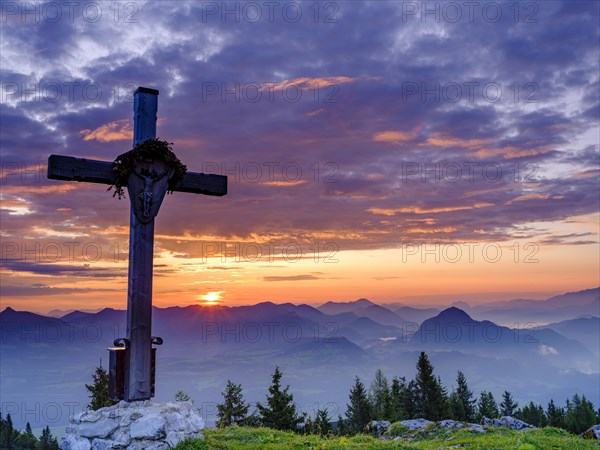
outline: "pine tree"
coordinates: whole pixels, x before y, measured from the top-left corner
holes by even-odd
[[[302,428],[302,430],[305,435],[316,434],[315,424],[314,423],[310,417],[309,415],[306,419]]]
[[[566,413],[565,421],[566,429],[572,433],[579,434],[583,432],[596,423],[596,415],[592,403],[586,399],[585,395],[580,398],[576,393],[569,403],[569,407]]]
[[[97,410],[101,408],[114,405],[116,403],[109,399],[108,392],[109,380],[109,376],[106,370],[102,366],[101,361],[100,364],[93,375],[93,385],[84,384],[89,393],[90,401],[89,407],[93,410]]]
[[[369,390],[369,399],[373,409],[373,418],[377,420],[384,420],[390,418],[390,393],[387,379],[381,370],[377,369],[374,379]]]
[[[335,425],[336,431],[336,435],[341,436],[347,435],[349,431],[348,432],[348,428],[347,421],[340,415],[339,414]]]
[[[417,373],[415,378],[416,388],[416,414],[423,418],[434,421],[442,419],[446,416],[447,404],[447,398],[444,387],[441,384],[440,380],[434,376],[433,371],[434,369],[425,353],[421,351],[417,364]]]
[[[458,370],[457,379],[457,386],[450,396],[449,403],[450,415],[452,419],[462,421],[472,421],[475,415],[475,401],[473,397],[473,392],[468,387],[466,378],[462,372]]]
[[[546,412],[548,426],[563,428],[565,427],[565,413],[564,409],[556,406],[552,398],[548,404]]]
[[[239,423],[245,419],[248,413],[249,405],[245,402],[242,391],[242,386],[231,382],[231,380],[227,380],[225,391],[222,392],[223,398],[223,403],[217,405],[217,415],[219,419],[217,423],[217,427],[224,427]]]
[[[57,439],[53,436],[51,432],[48,426],[42,430],[42,434],[40,438],[39,445],[39,450],[58,450],[59,448]]]
[[[546,416],[543,408],[541,405],[537,405],[532,401],[527,404],[518,412],[517,417],[522,420],[529,424],[533,425],[537,427],[544,427],[547,422]]]
[[[30,423],[27,422],[25,431],[21,433],[16,433],[15,444],[15,448],[19,450],[35,450],[38,445],[38,440],[33,434]]]
[[[408,417],[407,416],[403,408],[402,401],[403,389],[407,389],[406,384],[405,378],[393,377],[392,382],[389,394],[389,410],[390,414],[389,419],[392,422],[400,421]]]
[[[401,397],[402,399],[401,403],[404,410],[406,412],[407,418],[411,419],[418,418],[417,401],[418,393],[418,389],[417,384],[415,380],[411,380],[408,384],[406,389]]]
[[[186,393],[182,390],[178,390],[175,395],[175,401],[180,402],[184,402],[191,401],[191,397]]]
[[[0,435],[0,448],[4,450],[4,449],[11,450],[14,448],[16,438],[18,435],[18,431],[13,428],[12,418],[8,413],[6,419],[2,421],[2,429]]]
[[[372,409],[364,386],[359,377],[356,375],[354,385],[351,390],[349,396],[350,402],[347,406],[346,414],[348,431],[353,434],[362,432],[366,424],[372,420]]]
[[[497,418],[499,415],[498,407],[492,393],[490,392],[482,391],[477,405],[477,418],[480,422],[485,417],[492,419],[493,418]]]
[[[327,409],[318,409],[315,415],[315,419],[313,423],[313,433],[321,435],[319,436],[324,436],[328,434],[332,429],[331,422],[331,418],[328,413]]]
[[[280,382],[282,374],[277,366],[272,377],[272,383],[269,389],[270,395],[267,396],[267,407],[257,402],[257,408],[264,426],[271,428],[282,430],[296,430],[305,417],[297,415],[296,407],[293,403],[293,394],[289,393],[289,385],[282,391]]]
[[[505,390],[503,394],[502,401],[500,404],[500,416],[514,416],[516,413],[518,407],[518,403],[514,402],[514,401],[510,392]]]

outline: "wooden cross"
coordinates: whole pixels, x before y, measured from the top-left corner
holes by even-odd
[[[167,188],[168,176],[159,183],[158,176],[150,177],[152,167],[165,167],[161,161],[145,161],[140,164],[146,176],[137,181],[130,175],[128,189],[131,204],[130,213],[130,224],[127,329],[124,376],[124,397],[126,401],[145,400],[153,397],[152,374],[152,340],[151,332],[154,219]],[[118,175],[112,170],[113,162],[92,160],[56,155],[51,155],[48,160],[48,179],[97,183],[114,185]],[[134,92],[134,130],[133,147],[147,140],[156,138],[156,129],[158,90],[140,87]],[[173,191],[219,196],[227,195],[227,176],[187,172],[181,181],[174,187]],[[155,211],[151,216],[147,215],[150,201]]]

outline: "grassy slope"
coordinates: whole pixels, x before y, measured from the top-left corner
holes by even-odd
[[[600,449],[600,442],[585,440],[559,429],[549,428],[521,432],[504,429],[492,429],[486,434],[475,433],[467,431],[444,430],[429,436],[411,441],[406,440],[396,441],[384,441],[368,436],[321,438],[311,435],[307,436],[264,428],[250,428],[233,426],[228,428],[216,430],[204,430],[205,440],[190,441],[179,444],[175,450],[232,449],[364,449],[440,449],[463,444],[470,449],[505,449],[528,450],[562,449],[575,450]]]

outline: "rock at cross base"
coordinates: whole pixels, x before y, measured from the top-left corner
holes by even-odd
[[[117,404],[94,411],[85,411],[72,417],[60,444],[61,450],[109,450],[113,449],[134,450],[164,450],[175,447],[179,442],[189,439],[203,439],[201,431],[204,426],[204,422],[197,409],[189,402],[154,403],[150,401],[128,402],[121,401]]]

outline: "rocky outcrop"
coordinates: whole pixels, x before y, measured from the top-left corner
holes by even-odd
[[[536,429],[536,427],[513,417],[509,416],[504,416],[498,419],[490,419],[486,417],[483,418],[483,424],[487,426],[498,427],[503,427],[508,428],[513,430],[517,430]]]
[[[464,429],[476,433],[485,433],[489,431],[484,428],[484,426],[495,427],[505,427],[514,430],[525,430],[537,428],[520,420],[508,416],[504,416],[499,419],[489,419],[484,417],[483,424],[471,423],[452,420],[442,420],[438,422],[434,422],[424,419],[414,419],[397,422],[388,426],[388,431],[383,438],[398,440],[406,439],[410,441],[418,437],[425,437],[441,430]]]
[[[149,401],[133,402],[129,403],[122,401],[115,405],[94,411],[90,410],[78,414],[72,417],[60,444],[61,450],[106,450],[115,449],[138,450],[164,450],[175,447],[179,442],[188,439],[199,439],[203,438],[201,430],[204,426],[204,422],[198,412],[190,402],[156,403]]]
[[[591,439],[600,440],[600,424],[598,425],[594,425],[587,430],[583,433],[580,436],[587,439]]]
[[[377,437],[379,437],[383,435],[391,425],[391,421],[383,420],[379,421],[373,420],[366,425],[366,430],[370,433]]]
[[[405,420],[400,422],[401,425],[408,428],[410,431],[414,431],[425,427],[432,424],[434,422],[424,419],[412,419],[410,420]]]

